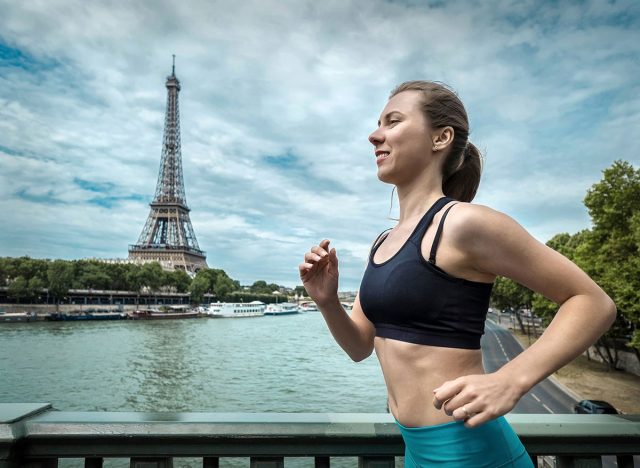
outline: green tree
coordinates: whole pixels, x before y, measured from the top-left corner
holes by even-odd
[[[158,262],[150,262],[142,265],[139,276],[141,285],[148,288],[149,290],[154,292],[158,290],[162,283],[164,272],[161,266]]]
[[[533,296],[533,292],[529,289],[518,283],[508,278],[499,276],[497,277],[492,290],[491,300],[491,304],[495,307],[502,310],[511,310],[516,311],[519,309],[532,309]],[[515,314],[517,319],[522,333],[529,334],[530,328],[525,326],[519,314]]]
[[[189,287],[190,296],[192,304],[199,304],[203,302],[204,295],[207,291],[209,287],[209,279],[205,275],[201,275],[200,271],[192,281]]]
[[[107,264],[95,262],[77,262],[76,269],[76,275],[75,284],[77,284],[80,289],[98,289],[100,290],[111,289],[112,280],[107,271]]]
[[[500,310],[511,309],[531,308],[533,294],[531,290],[508,278],[497,276],[492,292],[491,299],[492,305]]]
[[[267,294],[272,292],[265,281],[263,280],[258,280],[253,283],[250,287],[250,291],[254,293],[258,293]]]
[[[4,285],[8,285],[9,282],[21,275],[27,282],[36,276],[44,281],[47,281],[47,272],[49,261],[47,260],[35,259],[25,256],[26,257],[14,258],[9,258],[9,257],[0,259],[0,286]]]
[[[43,289],[46,288],[46,282],[38,276],[35,276],[29,280],[28,285],[28,293],[27,298],[32,302],[41,296]]]
[[[625,343],[636,351],[636,355],[640,360],[640,169],[635,169],[630,163],[618,160],[610,167],[603,171],[603,178],[588,190],[584,200],[592,221],[592,230],[584,230],[572,236],[565,233],[553,237],[547,244],[573,261],[601,286],[617,305],[618,313],[615,323],[596,343],[596,349],[611,369],[617,367],[619,343]],[[555,314],[557,307],[540,295],[535,295],[534,300],[534,308],[537,314],[542,315],[548,320]]]
[[[136,265],[128,264],[124,275],[125,282],[123,290],[125,290],[138,292],[141,288],[140,267]]]
[[[237,285],[223,270],[219,270],[214,284],[214,293],[217,297],[222,298],[229,295],[233,291],[237,290]]]
[[[208,268],[199,270],[196,276],[191,282],[189,289],[191,293],[191,301],[195,303],[200,303],[203,299],[205,293],[212,294],[219,300],[225,300],[232,292],[237,291],[240,287],[239,283],[228,276],[224,270],[220,269],[210,269]]]
[[[28,282],[23,276],[19,276],[14,279],[10,283],[8,287],[8,295],[14,299],[19,303],[29,295],[28,290]]]
[[[4,260],[2,269],[4,270],[4,274],[7,285],[14,279],[20,276],[20,272],[19,267],[20,259],[7,257]]]
[[[198,288],[204,287],[204,293],[214,294],[215,284],[218,274],[219,270],[213,269],[205,268],[198,271],[196,278],[200,277],[202,279],[198,280],[201,282],[198,286]]]
[[[44,281],[47,277],[48,262],[46,260],[34,259],[26,256],[15,259],[15,275],[22,276],[28,281],[35,277],[38,277]]]
[[[192,281],[188,274],[183,270],[176,270],[167,274],[167,283],[172,287],[178,292],[183,293],[187,292]]]
[[[640,325],[640,247],[638,226],[640,225],[640,169],[635,169],[630,163],[623,161],[615,161],[611,167],[603,171],[603,179],[588,190],[584,202],[592,219],[593,227],[591,234],[576,252],[577,261],[600,285],[616,303],[618,314],[616,322],[609,332],[601,339],[607,348],[617,348],[611,344],[611,340],[622,339],[635,348],[637,356],[640,349],[639,343]]]
[[[109,276],[110,280],[108,289],[115,290],[130,290],[127,285],[126,276],[129,270],[128,271],[129,264],[124,264],[120,263],[114,264],[107,264],[103,264],[105,273]]]
[[[125,272],[124,276],[125,290],[132,291],[136,293],[136,308],[139,306],[140,294],[142,287],[141,270],[140,266],[133,264],[126,264]]]
[[[5,257],[0,259],[0,287],[7,286],[10,278],[9,273],[11,265],[11,259]]]
[[[68,262],[63,260],[55,260],[49,264],[47,275],[48,277],[48,289],[50,294],[55,298],[56,304],[56,310],[58,310],[59,302],[68,292],[71,287],[74,278],[73,275],[74,270],[72,265]]]

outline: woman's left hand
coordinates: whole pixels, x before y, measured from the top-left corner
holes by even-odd
[[[455,420],[465,422],[465,426],[471,428],[508,413],[516,404],[523,394],[514,382],[506,376],[497,373],[490,374],[468,375],[446,382],[434,391],[434,397],[433,404],[437,409],[441,409]]]

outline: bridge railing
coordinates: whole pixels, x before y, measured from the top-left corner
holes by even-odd
[[[65,458],[84,459],[79,466],[102,467],[105,459],[126,458],[131,468],[154,468],[173,467],[177,457],[198,458],[197,465],[208,468],[218,467],[224,457],[248,457],[251,468],[271,468],[284,467],[284,457],[308,457],[315,467],[330,467],[332,457],[354,457],[354,466],[376,468],[402,466],[403,441],[391,415],[383,413],[159,413],[133,412],[79,412],[57,411],[48,404],[0,404],[0,468],[48,468],[58,466],[58,461]],[[506,416],[534,461],[546,456],[555,456],[557,467],[601,467],[601,455],[615,455],[620,468],[633,468],[633,455],[640,454],[640,415],[542,415],[515,414]]]

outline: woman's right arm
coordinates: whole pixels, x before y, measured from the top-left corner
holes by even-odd
[[[300,276],[306,291],[318,306],[335,340],[350,357],[356,362],[364,359],[372,353],[375,331],[373,324],[365,317],[357,295],[350,316],[342,306],[338,297],[338,261],[335,249],[328,250],[329,241],[325,239],[305,254],[304,262],[299,265]]]

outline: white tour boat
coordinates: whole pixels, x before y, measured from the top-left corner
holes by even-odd
[[[295,314],[300,313],[297,304],[293,303],[280,303],[278,304],[271,304],[267,305],[264,314],[267,315],[282,315]]]
[[[249,303],[225,303],[219,302],[215,303],[211,303],[205,311],[206,315],[211,317],[218,318],[252,317],[265,315],[265,303],[258,301],[254,301]]]
[[[312,301],[304,301],[306,302],[301,302],[299,308],[301,312],[305,312],[318,311],[317,305]]]

